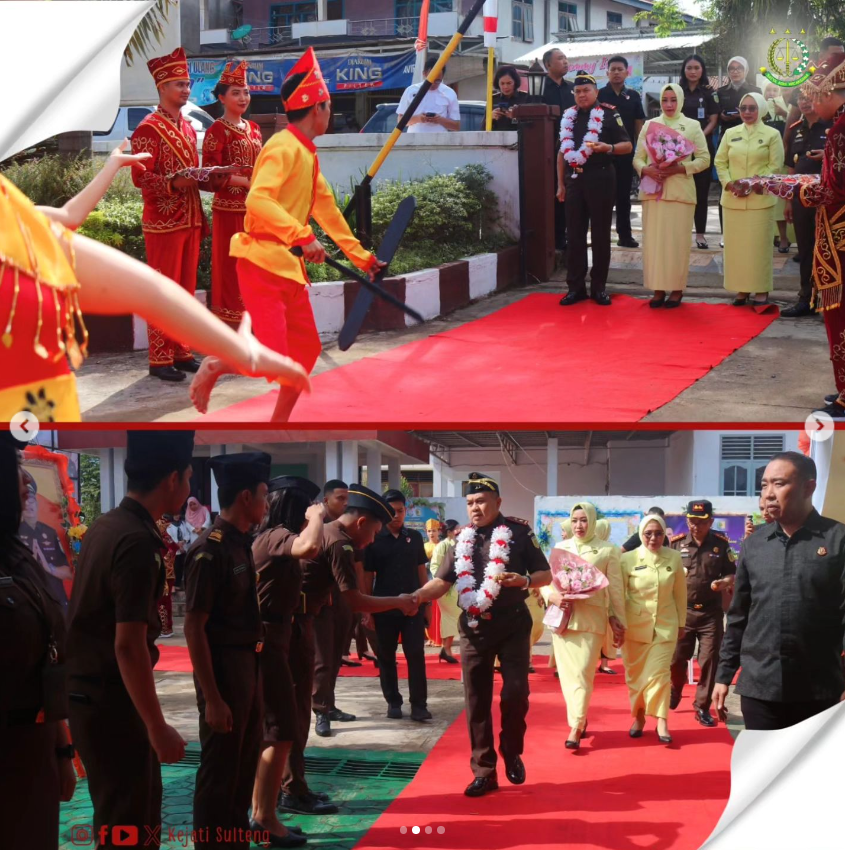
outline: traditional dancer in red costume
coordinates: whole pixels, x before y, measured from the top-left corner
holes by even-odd
[[[197,181],[187,176],[174,176],[178,171],[199,166],[196,134],[192,126],[181,114],[181,109],[188,101],[191,86],[187,60],[183,48],[178,48],[168,56],[151,59],[147,64],[158,89],[160,101],[157,110],[144,118],[132,136],[133,153],[147,152],[152,156],[143,169],[133,168],[133,182],[141,191],[144,205],[142,222],[148,265],[176,282],[191,295],[195,293],[201,241],[208,233]],[[159,328],[149,325],[148,330],[150,374],[163,380],[182,381],[186,372],[196,372],[200,366],[187,346],[168,337]]]
[[[355,265],[374,278],[384,266],[358,242],[337,207],[333,192],[320,172],[314,139],[326,132],[331,116],[330,96],[312,47],[294,66],[282,85],[282,99],[290,125],[270,140],[257,158],[247,199],[244,231],[233,236],[230,253],[236,258],[242,300],[253,321],[256,337],[269,347],[296,360],[310,373],[322,349],[307,289],[309,283],[304,262],[323,263],[326,252],[308,223],[312,217]],[[227,370],[212,358],[207,358],[191,389],[196,408],[203,410],[217,378]],[[273,416],[274,421],[287,421],[299,395],[297,389],[282,387]],[[302,247],[301,259],[290,253],[293,247]]]
[[[242,118],[250,103],[250,93],[246,78],[247,63],[243,61],[235,68],[231,62],[225,67],[214,93],[225,111],[223,117],[216,120],[206,133],[203,148],[203,166],[239,166],[251,171],[264,143],[258,125]],[[239,326],[244,308],[239,292],[236,259],[230,255],[231,238],[244,229],[249,177],[233,174],[214,196],[212,226],[212,273],[211,296],[212,312],[233,327]]]

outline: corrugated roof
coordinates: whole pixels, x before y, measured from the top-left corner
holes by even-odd
[[[531,63],[536,59],[541,60],[544,53],[548,50],[555,48],[562,50],[570,60],[596,56],[607,56],[615,54],[626,55],[697,47],[711,40],[715,37],[712,33],[692,33],[685,35],[675,35],[662,38],[651,35],[639,37],[616,39],[611,38],[593,39],[577,39],[570,41],[552,42],[534,49],[515,60],[518,63]]]

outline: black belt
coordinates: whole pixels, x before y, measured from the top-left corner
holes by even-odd
[[[602,165],[596,165],[585,168],[583,167],[577,167],[571,168],[571,171],[578,174],[589,173],[595,171],[605,170],[613,167],[613,162]]]
[[[26,708],[6,711],[0,711],[0,728],[35,725],[41,708]]]
[[[716,610],[716,609],[721,610],[721,601],[718,600],[713,602],[708,603],[688,604],[688,609],[698,611],[707,610],[711,609]]]

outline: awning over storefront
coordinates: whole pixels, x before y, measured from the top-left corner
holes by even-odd
[[[554,48],[561,49],[570,60],[586,57],[638,54],[696,48],[716,37],[711,33],[692,33],[663,37],[647,36],[618,39],[576,39],[569,41],[557,41],[548,43],[525,54],[517,59],[517,63],[531,63],[536,59],[541,60],[545,52]]]

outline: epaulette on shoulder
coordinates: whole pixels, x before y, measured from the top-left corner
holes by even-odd
[[[685,533],[681,533],[676,535],[675,535],[670,538],[670,542],[673,543],[678,541],[684,538],[686,535]]]
[[[612,104],[601,102],[600,101],[600,106],[603,108],[613,110],[617,110],[616,106]]]
[[[728,537],[723,533],[718,531],[711,531],[712,534],[717,538],[722,540],[726,542],[730,542]]]
[[[505,518],[511,522],[518,523],[526,526],[531,527],[531,524],[527,520],[517,517],[509,516]]]
[[[223,532],[220,528],[212,530],[208,536],[207,540],[215,542],[221,542],[223,538]]]
[[[802,124],[803,119],[800,119],[789,125],[789,129],[792,129]]]

